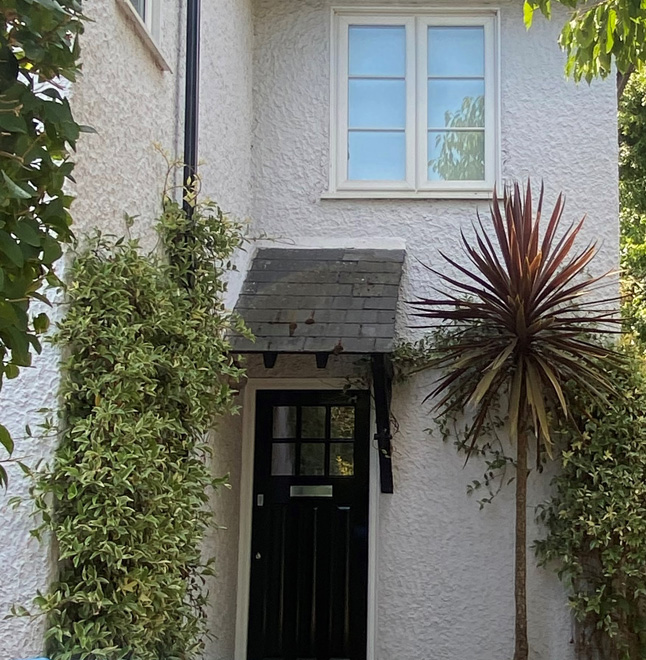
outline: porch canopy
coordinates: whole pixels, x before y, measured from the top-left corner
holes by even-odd
[[[390,353],[393,348],[395,316],[405,250],[371,249],[298,249],[264,248],[257,252],[235,308],[256,337],[255,343],[239,336],[232,338],[232,345],[235,352],[336,354],[343,353]]]
[[[326,368],[329,354],[363,354],[371,356],[373,389],[377,432],[375,436],[379,446],[381,491],[393,493],[390,422],[391,372],[387,356],[394,348],[394,325],[405,251],[400,249],[320,249],[264,248],[259,249],[248,272],[235,308],[255,336],[255,342],[240,336],[230,337],[233,351],[239,353],[262,353],[265,367],[272,369],[279,353],[314,353],[318,368]]]

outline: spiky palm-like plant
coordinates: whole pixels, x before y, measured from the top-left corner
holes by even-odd
[[[615,332],[616,317],[613,309],[603,309],[612,299],[599,300],[598,292],[606,275],[586,278],[585,271],[598,250],[593,243],[578,251],[572,249],[585,220],[560,231],[564,197],[560,195],[544,230],[540,226],[544,193],[542,188],[537,208],[533,214],[530,182],[524,194],[518,185],[506,190],[501,201],[495,193],[491,207],[491,231],[487,231],[480,216],[474,226],[475,238],[469,239],[462,232],[462,247],[469,264],[463,265],[442,253],[442,257],[463,275],[461,280],[431,269],[445,286],[438,298],[422,298],[412,303],[416,315],[436,322],[449,323],[449,330],[429,366],[440,370],[441,375],[429,397],[438,398],[435,407],[443,416],[473,412],[473,420],[466,434],[470,453],[496,405],[506,400],[510,438],[516,447],[515,596],[516,615],[514,660],[528,659],[526,596],[526,517],[529,438],[535,437],[538,451],[544,448],[551,453],[550,414],[568,415],[567,394],[562,385],[570,380],[596,397],[603,397],[613,389],[599,366],[604,359],[618,360],[617,355],[594,339],[597,332]]]

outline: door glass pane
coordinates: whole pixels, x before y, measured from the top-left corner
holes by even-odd
[[[354,76],[404,76],[406,63],[405,26],[349,26],[349,75]]]
[[[300,475],[309,476],[325,475],[325,443],[303,443],[301,446]]]
[[[388,80],[350,79],[349,84],[349,128],[405,128],[406,114],[405,80]]]
[[[428,128],[455,127],[484,127],[484,80],[428,80]]]
[[[271,476],[290,476],[295,474],[295,443],[272,443]]]
[[[354,437],[354,427],[355,411],[353,406],[335,406],[331,408],[331,438],[348,438],[350,439]]]
[[[460,27],[430,27],[428,31],[428,76],[451,76],[455,77],[484,76],[484,28],[480,26]]]
[[[303,406],[301,411],[302,417],[301,437],[308,439],[325,439],[326,408],[323,406]]]
[[[329,474],[332,476],[353,476],[354,472],[354,443],[330,443],[330,457]]]
[[[296,438],[296,430],[297,410],[296,406],[277,406],[273,408],[273,438]]]
[[[428,131],[428,179],[432,181],[482,181],[485,177],[485,140],[484,131]]]
[[[396,132],[384,131],[377,132],[367,131],[349,131],[348,138],[348,180],[401,181],[406,179],[405,131]]]

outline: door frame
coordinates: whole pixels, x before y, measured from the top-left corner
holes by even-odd
[[[253,484],[255,445],[256,394],[259,390],[341,390],[348,385],[347,379],[339,378],[320,379],[316,378],[279,378],[249,378],[244,388],[242,416],[242,455],[240,485],[240,501],[238,555],[238,568],[234,660],[247,660],[251,559],[252,520],[253,514]],[[375,653],[377,605],[376,598],[379,480],[378,450],[373,439],[375,427],[374,410],[371,404],[370,413],[370,425],[368,519],[369,531],[368,547],[367,628],[366,660],[375,660]]]

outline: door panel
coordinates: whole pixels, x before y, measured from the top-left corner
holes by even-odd
[[[260,391],[257,396],[254,478],[254,499],[248,660],[366,660],[369,451],[369,394],[362,391]]]

